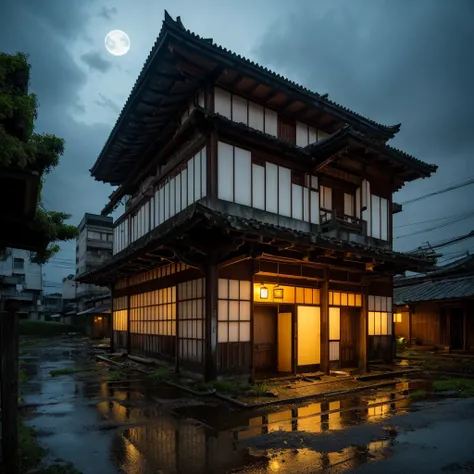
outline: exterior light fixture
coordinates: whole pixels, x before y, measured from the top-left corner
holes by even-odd
[[[269,294],[268,289],[263,283],[260,288],[260,298],[263,299],[268,299]]]
[[[284,295],[284,289],[279,287],[278,283],[277,285],[273,290],[273,298],[276,299],[283,299]]]

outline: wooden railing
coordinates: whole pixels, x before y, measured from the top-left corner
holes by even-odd
[[[366,221],[356,217],[343,214],[338,214],[337,210],[330,210],[321,208],[320,215],[320,224],[323,232],[327,232],[336,229],[353,233],[365,235],[366,233]]]

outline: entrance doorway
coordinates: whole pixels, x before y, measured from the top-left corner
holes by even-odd
[[[352,368],[358,366],[360,332],[360,308],[350,307],[341,307],[340,312],[340,329],[341,333],[340,348],[340,360],[341,368]]]
[[[293,353],[294,349],[293,336],[294,305],[254,305],[254,366],[255,372],[260,374],[291,373],[293,370]]]
[[[316,306],[297,306],[297,365],[299,371],[314,371],[320,364],[321,347],[320,314],[320,307]]]

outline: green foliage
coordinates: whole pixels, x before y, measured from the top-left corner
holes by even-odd
[[[404,338],[403,337],[400,337],[396,338],[396,348],[397,352],[401,352],[405,350],[406,348],[406,342]]]
[[[60,368],[62,369],[58,369],[52,370],[50,371],[50,375],[53,377],[61,376],[62,375],[71,375],[79,371],[77,370],[79,369],[69,368]]]
[[[409,394],[409,398],[413,401],[417,401],[422,400],[427,398],[427,392],[424,390],[417,390]]]
[[[169,380],[173,375],[171,371],[167,368],[163,367],[159,367],[150,375],[150,379],[155,383],[157,383],[161,382],[165,380]]]
[[[38,466],[45,454],[44,450],[37,442],[35,432],[33,428],[29,427],[20,422],[19,427],[19,445],[21,468],[22,473]]]
[[[448,391],[458,391],[461,396],[466,397],[474,397],[474,379],[453,378],[451,379],[436,380],[433,384],[435,391],[439,392]]]
[[[108,380],[111,381],[116,381],[120,380],[123,376],[123,374],[121,370],[113,370],[108,373]]]
[[[48,173],[59,164],[59,160],[65,149],[64,140],[52,134],[42,134],[34,133],[34,123],[37,117],[38,102],[36,96],[28,93],[30,69],[27,55],[20,53],[13,55],[0,52],[0,166],[6,166],[37,171],[42,175]],[[45,210],[41,204],[41,188],[40,190],[36,216],[31,225],[32,230],[39,232],[40,237],[39,248],[44,247],[33,260],[37,263],[45,264],[61,248],[54,242],[74,239],[77,235],[76,227],[65,223],[71,216],[65,213]]]
[[[34,336],[43,337],[52,337],[69,333],[70,332],[75,332],[75,327],[71,325],[67,324],[52,322],[37,321],[25,320],[20,320],[19,325],[20,335]]]

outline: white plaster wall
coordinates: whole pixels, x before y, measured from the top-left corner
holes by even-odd
[[[218,142],[218,198],[227,201],[255,208],[283,216],[316,224],[319,223],[319,198],[317,177],[305,177],[305,186],[292,183],[292,171],[288,168],[265,162],[259,164],[253,163],[250,151],[222,142]]]

